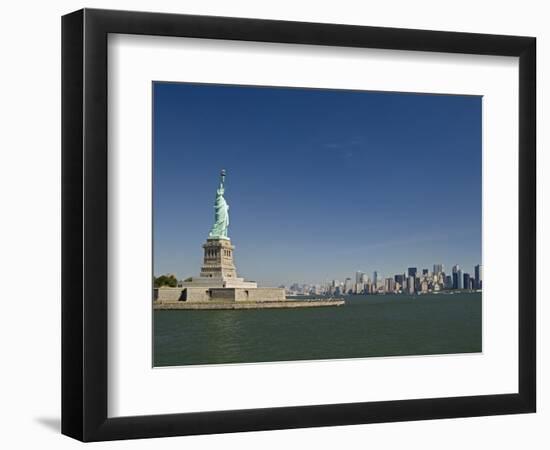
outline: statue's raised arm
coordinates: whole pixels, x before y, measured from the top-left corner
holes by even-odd
[[[209,233],[208,237],[214,239],[227,238],[227,232],[229,224],[229,216],[228,211],[229,207],[224,197],[225,189],[225,179],[226,173],[223,168],[220,174],[220,183],[216,193],[216,197],[214,206],[215,212],[214,223]]]

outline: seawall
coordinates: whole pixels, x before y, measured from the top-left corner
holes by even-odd
[[[296,301],[288,300],[281,301],[247,302],[243,301],[237,302],[187,302],[183,301],[173,302],[154,302],[152,307],[156,310],[226,310],[249,309],[265,309],[288,308],[299,308],[328,307],[341,306],[345,304],[345,301],[341,299],[333,299],[327,300],[321,299],[311,300]]]

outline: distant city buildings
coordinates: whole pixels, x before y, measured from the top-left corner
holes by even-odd
[[[408,267],[406,273],[399,273],[392,276],[381,276],[377,270],[373,271],[372,281],[364,271],[355,271],[355,278],[347,277],[342,282],[335,279],[323,284],[303,284],[293,283],[286,289],[287,295],[324,295],[331,296],[354,295],[391,294],[419,294],[438,293],[444,291],[478,291],[482,289],[482,265],[475,265],[472,277],[471,272],[464,272],[459,265],[452,265],[451,274],[445,274],[443,263],[433,264],[433,271],[423,268],[420,275],[416,267]]]
[[[384,288],[384,292],[395,292],[396,290],[396,284],[394,279],[392,278],[387,278],[385,279]]]

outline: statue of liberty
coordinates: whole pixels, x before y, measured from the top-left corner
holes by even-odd
[[[220,174],[220,183],[216,193],[216,197],[214,206],[215,212],[215,220],[208,237],[214,239],[219,238],[228,239],[227,234],[229,223],[229,216],[228,212],[229,206],[224,197],[224,184],[226,171],[223,168]]]

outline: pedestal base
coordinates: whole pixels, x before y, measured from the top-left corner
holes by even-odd
[[[188,303],[219,302],[252,302],[257,303],[286,301],[285,289],[281,288],[258,288],[255,286],[249,288],[243,287],[224,287],[206,286],[200,287],[195,285],[176,288],[161,288],[155,289],[154,296],[155,303],[177,303],[184,302]]]
[[[246,281],[242,278],[234,277],[236,278],[226,277],[193,277],[188,281],[182,282],[181,286],[186,287],[193,288],[198,287],[221,288],[245,288],[252,289],[257,288],[257,283],[250,281]]]

